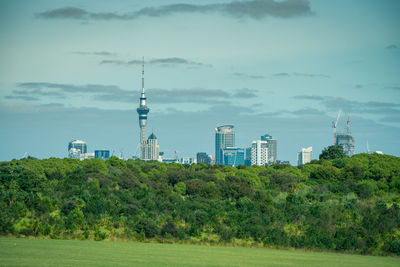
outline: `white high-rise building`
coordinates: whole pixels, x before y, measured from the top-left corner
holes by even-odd
[[[252,142],[251,151],[251,165],[256,165],[263,166],[266,164],[268,164],[268,142],[263,140],[256,140]]]
[[[260,137],[262,141],[267,141],[268,143],[268,164],[272,164],[276,163],[278,159],[277,150],[277,140],[272,137],[271,135],[267,134],[264,135]]]
[[[302,148],[301,151],[302,152],[298,152],[298,165],[306,164],[311,162],[312,158],[312,148],[311,146],[307,148]]]
[[[140,159],[147,160],[159,160],[159,145],[158,145],[156,136],[155,136],[153,132],[149,137],[147,141],[141,144],[141,155],[144,156]]]

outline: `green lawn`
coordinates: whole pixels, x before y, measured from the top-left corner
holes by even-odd
[[[109,242],[34,239],[0,238],[0,266],[375,266],[400,266],[400,258],[353,255],[343,254],[311,252],[256,248],[241,248],[170,244],[160,244],[125,242]]]

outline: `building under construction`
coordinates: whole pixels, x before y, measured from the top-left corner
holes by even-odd
[[[337,129],[338,122],[340,118],[341,113],[340,109],[337,117],[336,122],[333,122],[334,134],[334,145],[339,145],[343,147],[344,152],[346,156],[351,157],[354,153],[354,138],[350,130],[350,119],[351,118],[347,117],[346,126],[346,131],[341,133],[336,131]]]

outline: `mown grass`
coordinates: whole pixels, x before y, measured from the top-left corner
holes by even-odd
[[[384,257],[314,252],[257,248],[218,247],[193,245],[141,243],[131,242],[107,242],[64,240],[32,239],[21,238],[0,238],[0,266],[382,266],[400,266],[400,258],[394,257]]]

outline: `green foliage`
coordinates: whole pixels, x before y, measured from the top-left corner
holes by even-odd
[[[400,254],[400,159],[394,156],[359,154],[349,158],[335,156],[297,167],[287,165],[255,166],[238,168],[200,164],[189,166],[132,160],[126,161],[113,157],[106,161],[96,159],[83,161],[68,159],[26,159],[0,163],[0,233],[4,235],[47,236],[53,238],[90,239],[94,240],[115,239],[125,239],[142,241],[148,239],[190,242],[216,242],[238,244],[312,248],[372,254]],[[335,154],[327,148],[324,154]]]
[[[335,167],[331,166],[324,166],[322,165],[318,167],[310,173],[310,178],[314,179],[329,180],[335,180],[339,179],[340,174],[339,170]]]
[[[180,182],[174,185],[174,191],[180,195],[185,195],[186,193],[186,184],[184,182]]]
[[[328,160],[345,158],[346,156],[343,150],[343,147],[338,145],[333,145],[323,149],[321,154],[319,155],[319,159],[321,160],[323,159]]]

